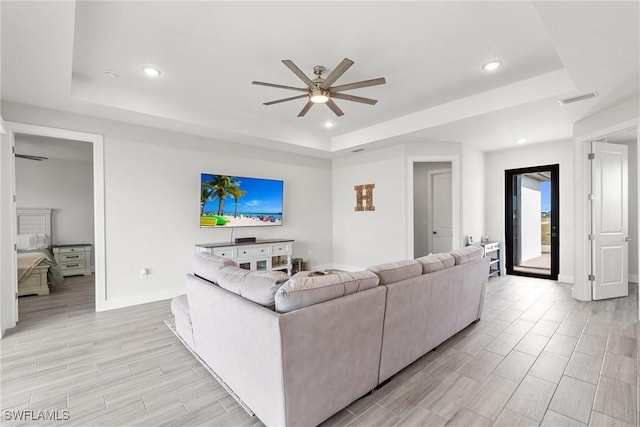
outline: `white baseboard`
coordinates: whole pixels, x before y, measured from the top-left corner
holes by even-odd
[[[574,283],[573,276],[567,275],[558,275],[558,279],[557,281],[561,283],[573,284]]]
[[[109,299],[95,308],[97,312],[105,311],[143,304],[165,300],[171,299],[175,297],[187,293],[184,287],[175,288],[158,292],[131,296],[123,298],[117,298]]]

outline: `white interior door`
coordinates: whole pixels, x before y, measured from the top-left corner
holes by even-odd
[[[431,192],[432,196],[431,204],[432,208],[432,227],[433,233],[432,237],[433,247],[433,253],[440,253],[452,251],[452,176],[450,171],[446,172],[434,173],[431,180],[432,186]]]
[[[596,300],[626,296],[628,295],[628,157],[626,146],[601,142],[592,142],[592,158],[591,162],[592,174],[592,265],[593,299]]]

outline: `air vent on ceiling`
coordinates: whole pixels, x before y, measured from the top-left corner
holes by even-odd
[[[558,100],[559,104],[563,106],[567,104],[578,102],[596,97],[597,96],[597,92],[593,92],[581,95],[571,98],[569,98]]]

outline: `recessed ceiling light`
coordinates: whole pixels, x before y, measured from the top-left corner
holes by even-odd
[[[142,69],[145,74],[150,77],[156,77],[160,75],[161,73],[162,72],[158,69],[150,66],[146,66],[142,68]]]
[[[103,74],[106,79],[117,79],[118,77],[118,76],[115,72],[107,70],[106,72],[105,70]]]
[[[329,121],[324,122],[323,126],[326,128],[331,128],[335,125],[334,124],[332,121],[328,120]]]
[[[516,143],[520,144],[523,144],[527,142],[527,140],[523,138],[519,138],[521,139],[517,139],[516,142]]]
[[[500,61],[492,61],[488,63],[486,63],[483,67],[483,69],[487,71],[493,71],[500,67],[502,64],[502,62]]]

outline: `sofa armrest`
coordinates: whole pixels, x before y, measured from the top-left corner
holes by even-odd
[[[272,311],[192,275],[186,275],[187,293],[192,323],[195,349],[198,354],[209,366],[256,414],[267,425],[286,425],[282,357],[282,345],[279,325],[280,315]]]
[[[283,314],[280,319],[282,335],[287,421],[287,425],[296,426],[316,425],[373,389],[377,386],[386,295],[386,287],[377,287]]]

